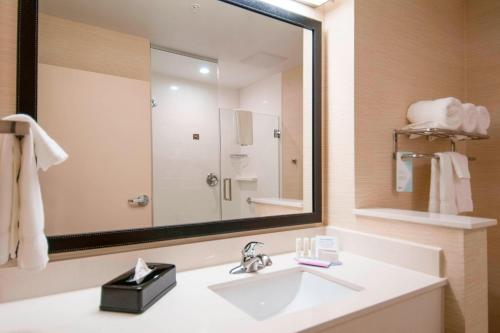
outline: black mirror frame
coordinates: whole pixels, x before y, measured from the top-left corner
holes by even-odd
[[[322,48],[322,26],[321,22],[296,14],[258,0],[217,0],[304,28],[312,31],[313,41],[313,173],[313,209],[311,213],[251,218],[182,225],[154,227],[56,236],[49,236],[49,253],[57,253],[127,245],[220,234],[318,223],[322,223],[322,165],[321,148],[322,128],[321,124],[322,108],[322,72],[321,68]],[[17,113],[26,113],[37,119],[37,93],[38,33],[38,0],[18,0],[18,35],[17,58]]]

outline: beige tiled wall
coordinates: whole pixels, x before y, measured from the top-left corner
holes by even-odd
[[[0,116],[2,116],[15,113],[16,87],[16,56],[17,34],[17,0],[0,0],[0,24],[1,22],[0,36]]]
[[[392,129],[401,127],[406,124],[406,110],[411,103],[420,100],[451,96],[461,99],[465,99],[464,24],[464,7],[463,0],[441,0],[437,1],[411,0],[360,0],[356,2],[355,74],[356,92],[355,100],[356,204],[357,208],[370,207],[392,207],[425,210],[427,206],[430,165],[428,160],[414,161],[414,193],[395,193],[394,175],[392,155]],[[450,146],[446,143],[430,142],[420,139],[411,144],[402,137],[401,148],[413,151],[426,152],[449,150]]]
[[[475,200],[475,214],[500,219],[499,199],[500,195],[500,59],[500,2],[496,0],[466,0],[467,74],[467,87],[468,99],[473,103],[486,106],[490,110],[492,122],[490,130],[491,139],[469,144],[467,148],[469,154],[477,157],[477,162],[472,164],[471,169],[472,174],[473,196]],[[488,230],[489,319],[491,332],[500,332],[500,227],[496,226]]]
[[[145,227],[152,226],[152,204],[145,207],[130,207],[126,201],[141,194],[151,195],[151,154],[150,70],[150,42],[146,39],[47,15],[41,14],[39,18],[38,121],[52,137],[62,145],[69,155],[68,161],[40,175],[44,198],[46,221],[46,234],[51,235],[70,234]]]
[[[355,229],[442,247],[444,259],[443,274],[449,278],[450,284],[446,291],[446,332],[487,332],[486,301],[486,231],[464,231],[364,218],[356,218],[351,211],[355,207],[387,207],[426,210],[428,197],[429,161],[416,161],[414,167],[414,193],[397,194],[394,190],[394,173],[392,155],[392,129],[406,125],[406,111],[409,104],[417,100],[451,96],[466,99],[464,43],[464,24],[465,6],[462,0],[429,1],[423,0],[338,0],[325,7],[327,104],[326,125],[328,129],[325,149],[327,174],[326,215],[330,225]],[[413,151],[430,152],[449,149],[449,144],[441,142],[410,141],[403,138],[400,146]]]
[[[303,194],[303,131],[302,98],[302,65],[282,72],[282,122],[283,130],[282,147],[283,197],[286,198],[302,200]],[[295,163],[291,160],[296,159]]]

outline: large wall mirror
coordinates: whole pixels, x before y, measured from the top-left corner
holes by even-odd
[[[320,154],[321,114],[321,23],[254,0],[227,1],[213,0],[20,0],[19,112],[31,114],[70,155],[67,162],[41,175],[47,230],[51,253],[170,239],[321,222],[321,159]],[[37,75],[36,87],[29,87]]]

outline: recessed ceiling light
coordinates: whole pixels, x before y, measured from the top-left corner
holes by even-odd
[[[210,69],[206,67],[203,67],[199,69],[199,71],[201,74],[205,74],[205,75],[210,73]]]
[[[179,87],[175,85],[171,85],[173,86],[170,86],[170,90],[175,91],[179,90]]]
[[[297,1],[305,4],[308,5],[315,7],[322,5],[330,0],[295,0]]]

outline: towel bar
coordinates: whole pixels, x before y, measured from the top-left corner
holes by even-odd
[[[414,153],[406,153],[401,155],[402,160],[415,159],[421,158],[428,159],[439,159],[439,156],[436,154],[432,154]],[[474,157],[468,157],[468,160],[470,161],[474,161],[477,159]]]
[[[8,121],[6,121],[0,120],[0,134],[15,134],[19,136],[22,136],[28,133],[29,129],[29,125],[25,123],[19,123]]]

